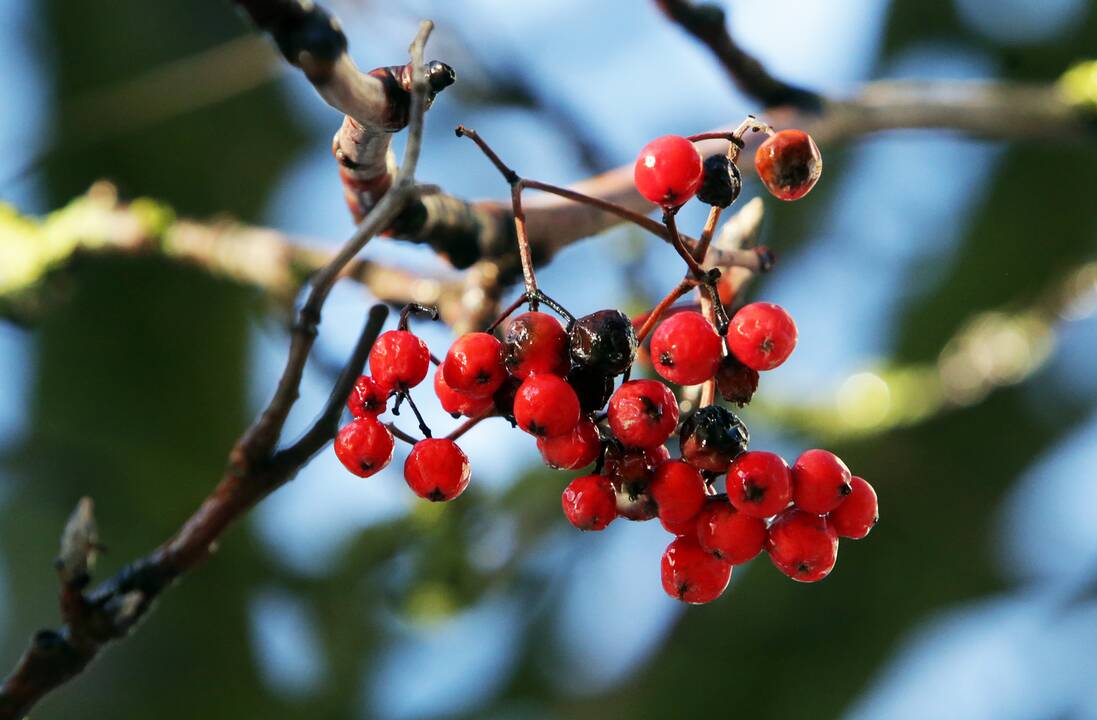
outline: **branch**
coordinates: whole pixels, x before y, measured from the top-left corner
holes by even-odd
[[[793,106],[812,113],[821,109],[822,99],[818,94],[783,81],[771,75],[757,59],[739,47],[727,31],[724,10],[717,5],[705,3],[696,5],[688,0],[656,0],[656,5],[673,21],[709,48],[721,64],[732,81],[746,94],[758,100],[766,107]]]
[[[102,180],[64,207],[41,219],[22,216],[0,205],[0,226],[6,270],[0,274],[0,316],[26,323],[34,320],[49,297],[43,283],[50,274],[63,269],[76,257],[156,254],[170,260],[198,267],[211,274],[258,289],[276,303],[288,310],[308,279],[331,261],[333,253],[268,228],[250,226],[226,220],[203,222],[176,218],[168,206],[143,198],[126,203],[120,202],[114,185]],[[452,325],[469,312],[462,298],[469,289],[467,277],[427,274],[358,258],[345,266],[341,277],[364,285],[372,296],[395,307],[417,302],[438,307],[444,321]]]
[[[144,557],[134,561],[93,591],[84,593],[96,535],[89,502],[82,501],[66,529],[60,561],[62,629],[39,631],[0,689],[0,720],[22,718],[40,698],[81,672],[109,642],[125,637],[150,608],[154,600],[181,576],[208,558],[227,529],[254,505],[293,478],[304,462],[334,436],[333,399],[305,435],[285,451],[275,452],[288,413],[297,398],[300,378],[317,333],[321,310],[332,287],[361,247],[391,222],[415,191],[414,172],[418,160],[428,85],[425,70],[413,73],[408,138],[404,161],[392,185],[336,256],[314,276],[310,293],[294,326],[288,358],[275,394],[256,422],[243,434],[230,453],[228,466],[218,485],[175,535]],[[382,305],[374,310],[332,394],[346,395],[348,385],[359,373],[388,312]],[[304,6],[285,0],[249,0],[246,5],[263,27],[280,27],[277,17],[261,13],[291,12]],[[423,48],[433,26],[424,21],[410,51],[413,68],[422,68]],[[305,72],[317,73],[315,65]]]

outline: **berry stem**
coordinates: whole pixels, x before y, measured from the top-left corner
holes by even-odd
[[[418,441],[414,437],[398,428],[394,423],[390,422],[385,424],[394,437],[410,445],[414,446]]]
[[[538,190],[593,207],[632,223],[671,243],[671,236],[665,226],[643,214],[635,212],[605,199],[587,195],[571,189],[531,179],[523,178],[503,162],[490,146],[475,130],[459,125],[455,131],[458,137],[468,137],[479,147],[512,187],[512,200],[515,186],[519,193],[525,189]],[[681,241],[691,248],[695,247],[698,241],[686,236],[680,236]],[[726,137],[727,133],[721,133],[719,137]]]
[[[527,293],[523,293],[509,306],[501,312],[499,316],[486,328],[485,332],[491,334],[505,320],[526,302],[528,297]]]
[[[567,321],[569,328],[575,321],[575,317],[558,302],[549,296],[541,290],[537,290],[535,293],[538,299],[546,304],[555,312]]]
[[[703,280],[706,274],[704,269],[700,265],[691,252],[685,245],[677,228],[675,217],[676,209],[667,209],[663,215],[663,221],[666,227],[671,244],[686,263],[693,276],[699,280]]]
[[[712,132],[695,135],[688,138],[691,142],[695,142],[711,139],[728,139],[729,145],[726,155],[729,162],[735,163],[744,145],[742,138],[748,131],[763,132],[770,136],[775,132],[771,126],[748,115],[740,125],[730,133]],[[703,264],[717,224],[723,209],[714,205],[710,210],[708,217],[694,253],[694,257],[698,262]]]
[[[439,320],[439,313],[437,307],[420,304],[412,302],[405,305],[400,312],[398,327],[399,330],[406,331],[408,327],[410,313],[420,314],[429,316],[431,320]]]
[[[483,413],[475,417],[469,418],[447,435],[446,438],[454,441],[458,439],[482,421],[495,415],[495,410],[493,406]]]
[[[659,320],[663,313],[668,309],[678,300],[692,290],[698,284],[693,278],[685,278],[656,305],[648,314],[643,324],[637,332],[637,343],[641,344]]]
[[[421,433],[428,439],[433,437],[432,433],[413,400],[409,392],[401,392],[401,395],[407,402],[417,419]]]

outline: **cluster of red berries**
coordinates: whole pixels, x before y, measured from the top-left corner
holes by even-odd
[[[682,136],[669,135],[652,140],[641,152],[634,167],[634,180],[638,191],[649,201],[668,208],[678,207],[695,196],[706,204],[727,208],[737,197],[741,189],[741,175],[736,165],[726,156],[714,155],[704,160],[691,140]],[[755,167],[759,178],[773,196],[788,201],[800,199],[814,187],[822,172],[821,155],[813,139],[802,130],[788,129],[771,134],[759,147],[755,155]]]
[[[655,379],[630,379],[640,342],[634,322],[618,310],[607,308],[576,319],[538,291],[525,297],[532,309],[511,319],[501,337],[490,331],[468,333],[456,339],[434,374],[434,391],[444,410],[458,417],[502,416],[533,437],[547,466],[572,471],[595,465],[592,473],[571,480],[561,496],[565,517],[579,530],[602,530],[618,517],[639,521],[657,518],[675,538],[662,557],[663,586],[671,596],[692,604],[718,598],[728,584],[733,566],[750,560],[765,548],[778,569],[794,579],[808,582],[823,579],[835,565],[838,537],[864,538],[877,520],[875,491],[831,453],[821,450],[805,451],[791,468],[774,453],[749,451],[749,430],[733,412],[717,403],[707,404],[680,420],[678,400],[670,385]],[[791,355],[797,340],[796,324],[784,309],[771,303],[751,303],[737,310],[723,333],[702,313],[687,309],[666,315],[650,336],[651,367],[663,380],[682,387],[708,383],[727,403],[746,405],[758,387],[759,372],[775,369]],[[381,334],[369,355],[370,375],[359,378],[347,404],[355,419],[339,431],[334,452],[351,472],[364,477],[380,472],[392,458],[394,433],[378,419],[395,396],[394,413],[405,400],[419,416],[407,392],[425,379],[433,358],[423,341],[406,329],[406,313],[399,329]],[[649,143],[636,163],[636,185],[642,194],[672,211],[694,196],[723,208],[739,195],[739,173],[729,155],[722,164],[703,161],[690,139],[668,136]],[[417,495],[432,501],[451,501],[463,492],[471,478],[468,459],[452,438],[432,438],[420,416],[424,439],[415,442],[404,468],[405,481]],[[795,199],[807,193],[818,178],[821,161],[813,141],[799,130],[773,134],[759,149],[755,164],[764,183],[778,198]],[[543,301],[568,321],[566,325],[536,308]],[[673,458],[665,443],[677,434],[679,457]],[[723,476],[726,490],[718,494],[716,484]]]

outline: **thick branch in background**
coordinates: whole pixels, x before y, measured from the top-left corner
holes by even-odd
[[[759,61],[740,47],[727,31],[725,14],[722,8],[714,4],[702,3],[695,4],[687,0],[656,0],[656,5],[674,22],[709,48],[734,83],[747,95],[756,99],[766,107],[775,107],[791,105],[809,112],[819,111],[823,100],[817,93],[793,85],[771,75]]]
[[[149,609],[155,599],[177,579],[209,557],[226,530],[260,500],[293,478],[302,465],[335,436],[338,411],[363,365],[388,313],[384,306],[373,307],[353,353],[339,377],[318,421],[297,441],[281,452],[277,449],[287,415],[297,398],[300,380],[317,333],[321,310],[333,285],[366,242],[391,224],[415,191],[414,175],[421,144],[423,115],[430,86],[421,55],[432,25],[425,21],[411,49],[412,68],[424,68],[412,76],[408,140],[403,163],[391,187],[333,259],[314,275],[308,296],[293,327],[287,361],[274,395],[255,423],[239,439],[231,452],[225,473],[210,495],[173,536],[142,559],[135,560],[94,590],[86,592],[96,534],[88,501],[82,501],[65,531],[61,557],[61,613],[65,624],[58,630],[40,630],[0,689],[0,720],[22,717],[46,694],[81,672],[109,642],[126,636]],[[315,20],[316,6],[277,1],[266,3],[253,0],[248,4],[263,27],[305,30]],[[304,33],[298,56],[325,60],[329,35]],[[323,76],[323,63],[306,68],[311,79]],[[275,35],[286,54],[286,38]],[[85,549],[85,560],[80,562],[78,548]]]

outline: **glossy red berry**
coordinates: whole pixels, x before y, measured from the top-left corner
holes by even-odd
[[[560,375],[566,374],[570,368],[570,363],[567,333],[553,316],[539,312],[527,312],[515,318],[508,326],[504,342],[504,357],[506,368],[513,376],[523,379],[534,373],[550,373]]]
[[[376,417],[386,410],[388,398],[388,390],[368,375],[362,375],[357,379],[347,400],[346,406],[354,417]]]
[[[867,536],[879,520],[877,495],[871,485],[860,477],[854,476],[851,480],[852,491],[829,516],[829,522],[839,536],[854,539],[861,539]]]
[[[806,512],[796,508],[791,508],[778,515],[767,531],[766,549],[774,565],[783,573],[794,580],[802,582],[816,582],[827,576],[836,564],[838,545],[838,536],[825,517]]]
[[[375,474],[385,468],[391,460],[394,447],[392,432],[374,417],[363,417],[355,419],[340,429],[335,439],[334,448],[337,457],[350,472],[361,477],[368,477]]]
[[[489,397],[496,392],[506,379],[507,375],[503,360],[503,344],[495,337],[487,333],[476,332],[466,334],[457,339],[451,347],[442,365],[443,374],[446,384],[455,390],[474,397]]]
[[[725,474],[733,459],[745,452],[749,446],[749,431],[739,418],[725,408],[715,405],[708,405],[691,414],[683,423],[679,435],[679,442],[682,458],[697,468],[718,474]]]
[[[851,473],[844,463],[834,454],[822,449],[812,449],[806,451],[799,456],[792,468],[793,482],[793,501],[797,507],[810,513],[823,514],[831,511],[838,507],[851,492]]]
[[[819,150],[811,136],[801,130],[787,129],[776,133],[763,142],[756,151],[755,164],[759,177],[771,194],[780,199],[790,201],[804,197],[814,186],[822,173],[822,162]]]
[[[682,136],[668,135],[653,140],[641,150],[634,167],[634,180],[637,190],[649,201],[667,207],[681,205],[695,195],[703,180],[703,159],[692,142]]]
[[[601,439],[596,426],[590,418],[581,418],[572,431],[554,437],[539,437],[537,441],[538,448],[546,464],[557,469],[575,470],[588,466],[597,459],[601,450]]]
[[[749,403],[757,389],[759,380],[759,372],[746,366],[733,355],[728,355],[723,358],[715,376],[717,389],[723,399],[736,404],[741,407]]]
[[[518,389],[513,406],[514,419],[520,428],[537,437],[551,437],[571,432],[578,423],[580,415],[579,401],[574,391],[564,380],[557,376],[549,374],[542,374],[528,377]]]
[[[735,508],[747,515],[759,518],[770,517],[784,510],[788,505],[792,496],[792,474],[789,467],[781,457],[773,453],[761,451],[751,451],[741,455],[732,462],[727,475],[727,492],[729,500]]]
[[[442,407],[447,413],[463,415],[467,417],[477,417],[492,408],[494,404],[493,397],[474,397],[458,392],[450,387],[445,381],[442,369],[438,368],[435,373],[434,380],[434,389]]]
[[[743,364],[757,371],[771,370],[782,364],[794,350],[797,340],[797,328],[791,316],[777,304],[759,302],[749,304],[740,309],[732,319],[727,335],[730,349]]]
[[[659,519],[660,525],[669,533],[676,536],[688,536],[695,537],[697,532],[697,523],[700,515],[696,514],[683,521],[669,522],[664,518],[660,516]]]
[[[370,373],[375,381],[388,390],[407,390],[419,384],[426,376],[430,363],[430,352],[426,345],[419,337],[406,330],[392,330],[384,333],[379,336],[372,347],[369,358]]]
[[[608,414],[609,425],[617,439],[627,446],[642,448],[656,447],[666,441],[674,431],[678,423],[679,413],[676,398],[669,388],[659,381],[643,379],[626,382],[619,387],[610,400]]]
[[[444,438],[434,438],[419,441],[413,447],[405,463],[404,476],[407,483],[416,495],[431,501],[449,501],[459,496],[468,486],[472,474],[468,458],[454,441]]]
[[[565,514],[572,525],[581,530],[590,531],[598,531],[604,529],[617,516],[615,490],[607,477],[600,475],[590,475],[577,478],[566,487],[562,495],[562,503]]]
[[[717,558],[734,565],[745,563],[759,554],[765,545],[767,533],[765,521],[760,518],[751,516],[737,510],[723,497],[709,497],[696,519],[697,538],[702,548]]]
[[[704,480],[697,469],[685,462],[678,460],[671,460],[663,463],[657,468],[647,490],[649,495],[656,504],[659,517],[669,523],[680,523],[694,517],[700,510],[705,501],[707,493]]]
[[[672,541],[663,554],[661,565],[661,571],[663,588],[669,596],[687,603],[696,604],[707,603],[719,597],[727,587],[732,571],[730,564],[716,558],[701,548],[696,538],[691,536],[681,536]]]
[[[695,385],[714,377],[722,356],[722,343],[719,335],[711,324],[701,313],[689,311],[676,313],[660,323],[652,335],[650,351],[655,370],[666,380],[682,385]]]

